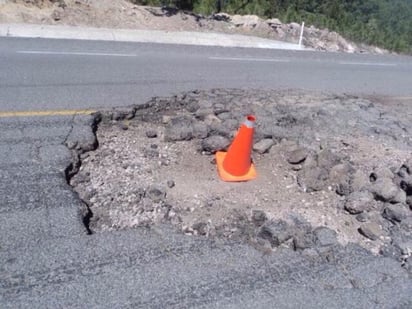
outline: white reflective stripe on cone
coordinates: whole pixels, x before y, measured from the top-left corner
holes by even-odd
[[[254,128],[255,124],[255,122],[250,120],[246,119],[244,123],[245,126],[249,128]]]

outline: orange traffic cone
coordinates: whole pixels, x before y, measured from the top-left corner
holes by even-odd
[[[219,176],[223,181],[232,182],[244,181],[251,180],[257,177],[257,174],[254,166],[251,160],[251,156],[254,128],[254,124],[256,120],[255,116],[249,115],[241,126],[237,134],[227,152],[215,152],[216,159]]]

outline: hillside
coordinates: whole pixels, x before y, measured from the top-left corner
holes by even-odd
[[[208,15],[214,12],[222,11],[231,14],[254,14],[266,18],[278,18],[285,23],[305,21],[308,26],[312,25],[318,28],[326,28],[339,33],[345,37],[356,42],[377,46],[394,51],[408,53],[412,53],[412,0],[291,0],[287,1],[283,0],[190,0],[169,1],[149,0],[132,0],[132,2],[140,4],[155,4],[165,3],[185,9],[193,10],[198,13]]]
[[[303,46],[317,50],[357,53],[387,53],[384,49],[376,47],[372,44],[366,44],[361,40],[354,37],[355,41],[347,38],[354,36],[348,31],[342,31],[343,36],[336,31],[328,18],[316,19],[314,14],[310,15],[307,11],[300,11],[287,8],[277,7],[274,0],[271,6],[263,0],[245,2],[243,6],[236,6],[236,2],[222,1],[222,6],[219,10],[216,1],[209,0],[200,2],[193,1],[121,0],[116,1],[104,0],[0,0],[0,23],[25,23],[78,26],[151,30],[179,31],[219,32],[231,34],[242,34],[295,43],[299,42],[300,28],[300,23],[303,19],[307,23],[304,31]],[[390,49],[405,52],[410,44],[401,43],[405,41],[398,41],[396,46]],[[305,18],[298,17],[298,14],[308,14]],[[162,7],[150,6],[146,4],[158,5],[166,4]],[[329,31],[325,26],[331,26]],[[373,43],[371,39],[367,43]],[[314,20],[319,23],[310,22]]]

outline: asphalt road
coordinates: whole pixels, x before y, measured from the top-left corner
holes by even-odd
[[[205,47],[153,44],[63,40],[0,38],[0,111],[46,110],[51,109],[76,109],[109,107],[143,103],[152,96],[169,95],[188,90],[221,87],[260,88],[297,88],[335,92],[340,93],[412,96],[412,62],[410,57],[390,56],[356,55],[302,51],[290,51],[232,48]]]
[[[3,117],[10,111],[72,110],[144,103],[150,96],[165,95],[195,88],[228,87],[300,88],[341,92],[409,96],[412,76],[409,58],[388,56],[382,57],[299,52],[121,43],[0,38],[0,117],[0,168],[0,308],[400,308],[411,308],[412,285],[410,274],[393,259],[374,256],[355,246],[322,248],[311,258],[289,250],[268,254],[245,244],[185,236],[162,227],[87,235],[82,222],[83,204],[67,183],[64,172],[73,159],[66,145],[70,144],[80,148],[90,148],[95,142],[92,130],[93,117],[84,115],[29,117]]]

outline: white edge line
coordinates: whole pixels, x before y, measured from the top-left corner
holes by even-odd
[[[397,64],[391,63],[380,63],[356,62],[340,62],[338,63],[344,65],[348,65],[371,66],[397,66]]]
[[[227,57],[209,57],[210,60],[220,60],[237,61],[241,61],[268,62],[290,62],[290,60],[284,59],[280,59],[262,58],[245,58]]]
[[[29,54],[58,55],[64,55],[85,56],[104,56],[123,57],[137,57],[137,55],[135,54],[128,54],[108,53],[102,53],[82,52],[68,52],[48,51],[27,51],[24,50],[20,51],[16,51],[16,53],[23,54]]]

